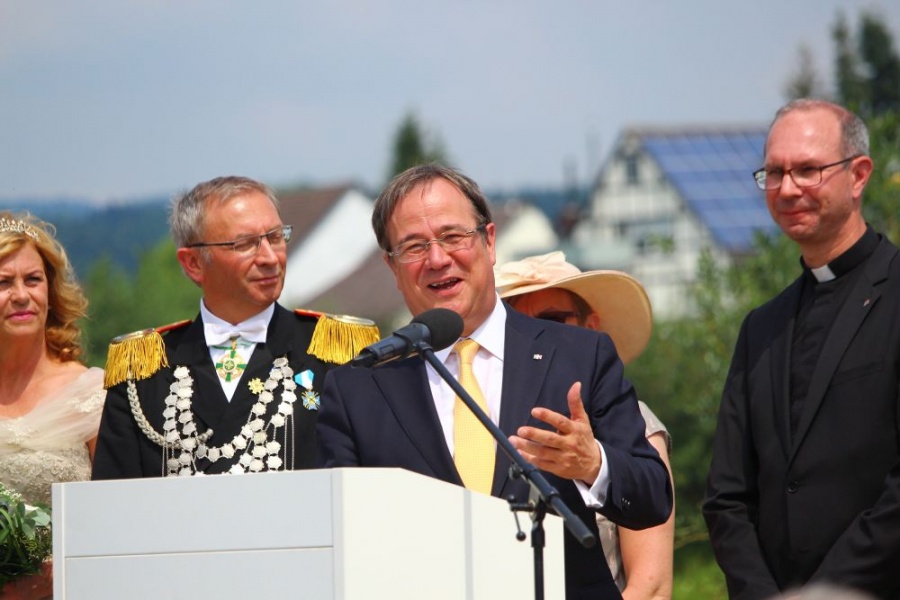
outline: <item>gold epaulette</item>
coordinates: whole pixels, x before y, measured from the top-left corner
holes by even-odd
[[[380,333],[376,324],[372,320],[346,315],[337,315],[301,309],[294,309],[296,314],[318,319],[309,348],[308,353],[324,361],[336,364],[343,364],[349,361],[367,346],[380,340]]]
[[[190,324],[191,320],[185,320],[157,328],[151,328],[122,335],[115,337],[110,343],[105,371],[104,385],[107,389],[128,379],[146,379],[168,364],[162,333]]]

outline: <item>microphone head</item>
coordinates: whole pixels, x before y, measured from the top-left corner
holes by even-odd
[[[436,351],[442,350],[455,342],[461,336],[464,326],[463,320],[460,315],[451,310],[443,308],[436,308],[424,312],[415,317],[412,321],[426,326],[430,332],[430,345]]]

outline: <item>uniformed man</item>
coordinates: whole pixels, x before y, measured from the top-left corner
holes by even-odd
[[[314,467],[316,450],[315,425],[322,383],[330,365],[343,363],[380,336],[372,321],[305,311],[289,311],[277,303],[284,284],[287,250],[293,227],[282,222],[277,198],[266,185],[244,177],[222,177],[201,183],[173,202],[170,224],[178,259],[185,274],[204,291],[196,319],[115,338],[110,348],[106,377],[108,391],[93,467],[92,479],[107,479],[288,470]]]

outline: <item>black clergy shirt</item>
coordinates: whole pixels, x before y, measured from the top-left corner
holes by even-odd
[[[813,371],[828,333],[840,309],[863,270],[862,266],[878,245],[881,236],[868,226],[866,232],[854,245],[827,265],[827,269],[812,270],[801,261],[804,271],[803,288],[794,327],[791,356],[790,395],[791,399],[790,420],[792,437],[795,433],[810,385]]]

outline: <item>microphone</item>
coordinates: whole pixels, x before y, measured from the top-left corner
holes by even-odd
[[[424,312],[416,317],[407,325],[396,331],[391,335],[363,349],[350,363],[354,367],[369,367],[378,366],[395,359],[405,358],[417,353],[419,344],[424,342],[434,350],[444,349],[457,340],[461,334],[464,326],[462,318],[452,310],[441,308],[436,308]]]

